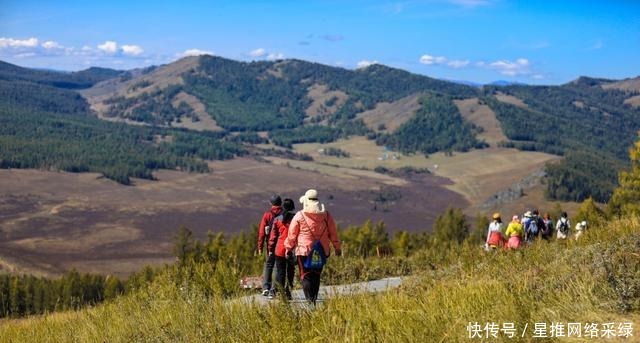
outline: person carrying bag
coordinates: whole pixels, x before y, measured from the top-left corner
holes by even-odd
[[[285,248],[288,256],[295,255],[299,268],[302,286],[306,300],[315,305],[319,291],[321,274],[327,259],[330,255],[330,244],[334,248],[336,256],[341,256],[341,243],[339,239],[335,222],[332,216],[318,200],[318,192],[311,188],[300,199],[304,209],[296,213],[291,222],[285,244]]]

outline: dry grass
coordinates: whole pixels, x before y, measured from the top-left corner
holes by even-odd
[[[305,111],[306,115],[309,117],[314,117],[322,115],[332,115],[345,103],[348,98],[348,95],[342,91],[329,91],[327,85],[314,84],[308,88],[308,92],[307,96],[313,101]],[[335,97],[336,101],[330,106],[326,106],[325,102]]]
[[[602,85],[602,89],[617,89],[625,91],[640,91],[640,76],[635,78],[630,78]]]
[[[182,127],[194,130],[201,131],[205,130],[210,131],[219,131],[224,130],[218,126],[216,121],[206,111],[205,105],[198,99],[194,96],[183,91],[180,91],[173,99],[172,104],[176,109],[182,101],[186,102],[193,110],[199,119],[199,122],[193,122],[188,118],[183,118],[181,123],[172,122],[172,126],[178,127]]]
[[[396,342],[430,341],[435,342],[469,342],[468,324],[514,323],[519,333],[512,339],[500,332],[497,338],[476,339],[472,341],[527,342],[552,341],[601,341],[602,338],[535,338],[533,332],[534,323],[573,322],[602,324],[609,322],[620,323],[632,323],[634,335],[623,342],[638,342],[639,304],[638,297],[620,298],[625,289],[634,289],[640,282],[638,272],[640,257],[628,250],[640,243],[640,222],[635,218],[608,223],[606,227],[592,229],[579,241],[540,243],[521,251],[486,254],[475,247],[466,246],[457,249],[456,259],[447,265],[438,265],[435,270],[426,269],[397,290],[385,293],[344,296],[326,302],[316,309],[306,309],[275,302],[267,306],[250,305],[226,301],[216,296],[205,298],[200,290],[188,283],[178,286],[169,278],[161,277],[149,288],[94,308],[17,320],[5,320],[0,327],[0,341],[23,342],[122,342],[127,341],[150,342],[199,342],[222,340],[232,342],[260,341],[279,342],[324,341],[365,342],[373,341]],[[609,268],[623,263],[627,268]],[[525,324],[529,329],[522,335]]]
[[[528,108],[528,106],[520,99],[514,96],[506,94],[501,92],[497,92],[496,97],[499,101],[510,104],[520,107],[524,108]]]
[[[454,102],[458,108],[463,118],[468,121],[485,130],[477,136],[479,139],[484,140],[492,147],[496,147],[497,143],[508,140],[502,131],[500,123],[497,119],[495,113],[489,106],[480,104],[478,98],[469,98],[471,99],[458,100],[454,100]]]
[[[535,170],[543,167],[545,163],[559,158],[557,156],[535,152],[524,152],[513,149],[499,148],[491,148],[471,151],[466,153],[454,153],[453,157],[440,153],[433,154],[426,158],[421,155],[405,155],[397,153],[385,152],[382,147],[376,146],[374,142],[362,137],[357,137],[347,140],[341,140],[327,144],[303,144],[295,145],[295,151],[311,155],[315,161],[348,168],[360,168],[373,169],[378,166],[394,169],[406,166],[418,168],[426,168],[436,175],[450,179],[454,183],[447,187],[464,196],[473,204],[479,204],[497,192],[507,188]],[[324,147],[333,147],[342,149],[350,154],[350,158],[341,158],[324,155],[317,150]],[[398,159],[389,158],[385,160],[378,159],[386,153],[391,157],[397,155]]]
[[[362,118],[367,127],[375,131],[393,132],[404,123],[411,119],[420,108],[419,101],[421,94],[415,94],[400,99],[391,103],[383,102],[376,104],[375,108],[358,114],[358,118]],[[385,130],[379,130],[379,125],[385,125]]]
[[[627,104],[628,104],[637,108],[640,107],[640,95],[636,95],[625,100],[624,103]]]

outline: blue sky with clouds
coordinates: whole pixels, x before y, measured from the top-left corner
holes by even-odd
[[[167,63],[186,55],[208,53],[243,61],[295,58],[353,69],[373,63],[379,63],[442,79],[464,80],[482,83],[498,80],[516,81],[535,84],[557,84],[567,82],[581,75],[610,78],[634,77],[640,75],[640,1],[536,1],[484,0],[343,1],[331,0],[287,1],[60,1],[0,0],[0,59],[23,66],[64,70],[76,70],[97,66],[125,69]]]

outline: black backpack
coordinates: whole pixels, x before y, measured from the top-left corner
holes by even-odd
[[[569,230],[569,225],[568,220],[560,220],[560,224],[558,228],[558,229],[561,233],[566,235]]]

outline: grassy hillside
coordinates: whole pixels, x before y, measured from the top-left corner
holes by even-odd
[[[407,263],[416,267],[413,274],[398,291],[380,294],[347,296],[329,300],[315,310],[304,310],[276,302],[269,306],[250,305],[226,300],[217,292],[205,297],[203,289],[196,287],[200,274],[192,274],[192,282],[177,284],[167,277],[159,277],[149,288],[94,308],[21,320],[4,321],[0,329],[0,341],[40,341],[187,341],[192,342],[217,340],[234,341],[272,341],[295,342],[306,340],[334,341],[338,337],[343,341],[468,341],[470,336],[468,325],[496,323],[500,329],[506,323],[513,323],[517,333],[511,339],[502,332],[490,341],[603,341],[607,323],[613,323],[613,336],[624,335],[624,325],[631,325],[633,337],[628,341],[635,341],[640,320],[640,256],[636,253],[640,247],[640,218],[627,218],[591,228],[580,241],[543,243],[515,252],[502,251],[489,254],[472,245],[454,246],[439,253],[441,257],[435,261],[429,251],[418,251]],[[534,338],[535,323],[546,323],[545,332],[551,336],[551,324],[564,323],[567,336],[567,323],[581,323],[582,338]],[[331,258],[329,275],[357,268],[352,260]],[[590,339],[585,326],[590,323],[598,325],[598,336]],[[372,266],[382,264],[386,259],[371,258],[363,262]]]

